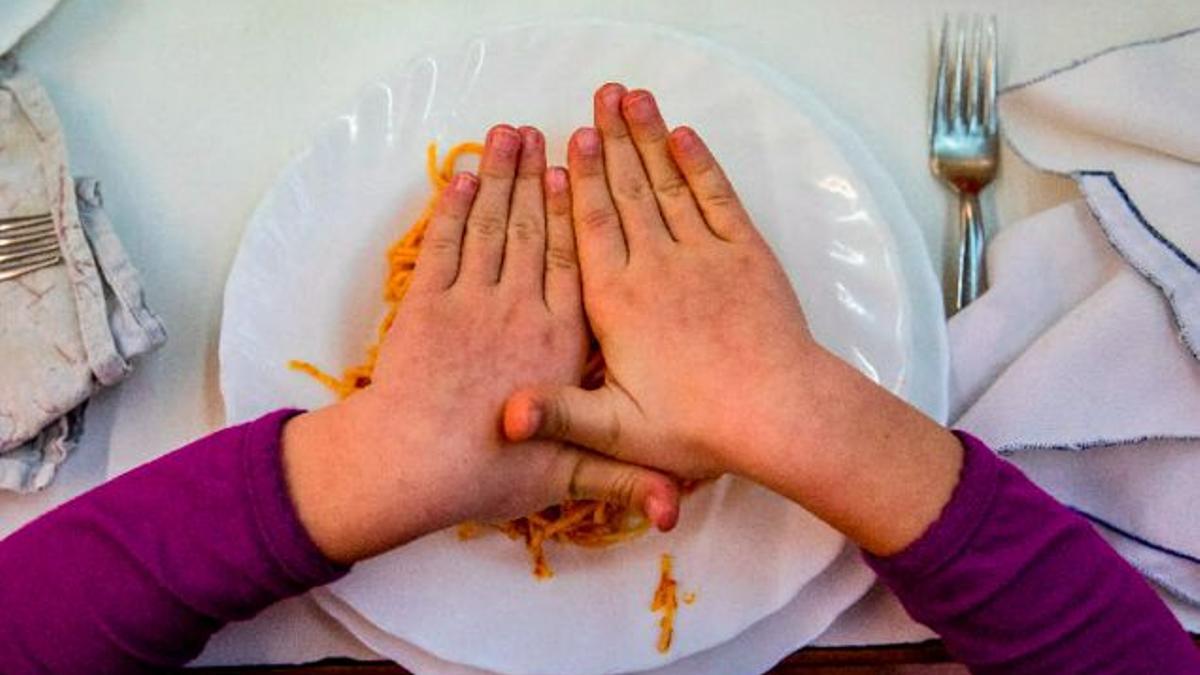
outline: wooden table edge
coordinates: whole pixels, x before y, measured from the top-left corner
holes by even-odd
[[[768,672],[774,675],[786,675],[799,672],[809,673],[847,671],[858,671],[864,668],[876,669],[880,667],[922,664],[940,664],[955,663],[939,639],[916,643],[826,647],[806,647],[786,657]],[[296,665],[212,666],[189,668],[188,673],[210,673],[214,675],[233,673],[278,673],[290,675],[411,675],[410,671],[390,661],[361,661],[345,658],[329,658],[317,662]],[[1200,634],[1191,634],[1193,640],[1200,648]]]

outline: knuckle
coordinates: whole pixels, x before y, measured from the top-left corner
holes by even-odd
[[[582,457],[577,457],[572,466],[569,476],[567,490],[568,497],[571,499],[580,499],[586,497],[583,488],[580,484],[580,477],[581,469],[585,461]]]
[[[619,473],[612,478],[605,491],[607,500],[622,505],[628,505],[633,503],[638,483],[638,476],[634,471],[626,470]]]
[[[692,173],[698,177],[705,178],[713,178],[719,176],[720,172],[720,168],[716,160],[711,156],[704,156],[706,157],[696,158],[692,166]]]
[[[649,192],[648,185],[643,180],[623,180],[617,185],[615,190],[617,198],[625,201],[636,202],[643,201],[647,197]]]
[[[516,168],[515,158],[496,158],[491,161],[487,161],[481,162],[479,169],[479,175],[483,178],[493,179],[499,181],[512,181]]]
[[[457,254],[460,244],[457,238],[441,235],[428,238],[422,242],[422,248],[433,253],[445,255],[452,254]]]
[[[610,410],[608,422],[600,432],[597,442],[597,450],[615,457],[616,453],[622,433],[620,417],[615,410]]]
[[[579,179],[594,179],[604,178],[605,172],[603,161],[598,158],[592,158],[590,159],[584,159],[571,164],[571,172],[573,176]]]
[[[546,263],[548,268],[561,271],[574,271],[577,267],[577,262],[575,254],[573,250],[564,246],[550,246],[546,252]]]
[[[712,207],[720,209],[724,209],[736,207],[741,207],[737,195],[726,185],[720,185],[715,187],[706,193],[703,198],[706,204]]]
[[[437,201],[436,211],[441,217],[458,221],[464,218],[469,211],[474,200],[455,195],[451,196],[444,196]]]
[[[532,218],[526,217],[520,217],[512,220],[509,224],[509,235],[516,240],[520,242],[526,242],[536,237],[542,229],[538,225]]]
[[[732,258],[734,266],[741,272],[749,272],[762,266],[762,261],[758,250],[747,250],[736,253]]]
[[[468,225],[469,230],[473,231],[478,235],[490,238],[499,236],[504,232],[507,224],[504,219],[500,214],[495,212],[486,211],[473,215]]]
[[[569,220],[571,213],[571,204],[570,199],[564,196],[558,196],[547,199],[545,206],[547,214],[552,217],[564,220]]]
[[[601,130],[606,141],[613,141],[624,140],[630,136],[629,130],[624,122],[617,118],[606,124],[602,124]]]
[[[554,397],[550,402],[548,407],[551,411],[547,426],[547,432],[552,438],[564,439],[568,437],[572,429],[572,423],[569,408],[565,404],[561,397]]]
[[[582,229],[586,231],[597,231],[614,229],[618,227],[618,222],[615,213],[609,209],[599,208],[594,208],[584,212],[580,218],[579,223]]]
[[[656,191],[659,197],[664,199],[674,201],[690,195],[690,189],[686,181],[680,176],[676,174],[672,174],[661,181],[656,187]]]
[[[652,145],[657,146],[656,151],[666,154],[668,152],[667,147],[668,131],[664,124],[654,123],[649,124],[641,123],[635,123],[632,128],[635,137],[639,145]]]

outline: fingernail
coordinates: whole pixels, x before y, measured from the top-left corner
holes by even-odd
[[[657,525],[662,522],[665,515],[665,510],[669,507],[661,498],[656,495],[651,495],[646,498],[645,507],[646,515],[653,524]]]
[[[543,137],[539,130],[530,126],[524,126],[519,129],[519,131],[523,144],[527,147],[537,147],[541,145]]]
[[[461,192],[473,192],[477,184],[477,179],[473,174],[466,172],[461,172],[456,174],[453,178],[451,185],[454,190]]]
[[[672,139],[677,147],[682,150],[689,151],[696,149],[699,144],[699,140],[695,131],[688,127],[677,127],[671,134]]]
[[[578,130],[575,135],[576,148],[582,153],[586,155],[593,155],[598,153],[600,148],[600,138],[598,132],[593,128],[585,127]]]
[[[546,177],[547,189],[555,194],[563,192],[567,189],[567,178],[566,171],[560,167],[551,167],[547,172]]]
[[[621,101],[626,91],[622,85],[615,83],[606,84],[600,95],[602,104],[607,108],[611,110],[619,110]]]
[[[536,437],[540,433],[544,415],[541,405],[535,405],[529,408],[526,421],[529,432],[528,434],[530,438]]]
[[[509,154],[515,152],[519,147],[521,140],[519,135],[513,128],[506,126],[497,126],[492,129],[491,134],[491,143],[494,149],[502,153]]]
[[[631,119],[641,122],[650,122],[658,115],[658,111],[655,100],[649,92],[638,90],[625,97],[624,102],[627,113]]]

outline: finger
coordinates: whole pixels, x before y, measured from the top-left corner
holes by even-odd
[[[529,294],[541,299],[544,274],[544,259],[546,244],[546,223],[542,184],[546,166],[544,138],[536,128],[522,127],[519,131],[521,147],[507,228],[506,240],[500,282],[521,294]]]
[[[621,102],[626,90],[621,84],[610,83],[601,87],[594,96],[594,119],[602,137],[603,155],[607,179],[625,234],[631,256],[635,256],[639,247],[667,244],[671,238],[660,213],[648,178],[621,111]]]
[[[755,231],[749,217],[729,180],[706,145],[695,131],[687,127],[678,127],[670,133],[668,143],[672,156],[681,170],[709,226],[716,235],[727,240],[742,240],[752,235]]]
[[[516,392],[506,401],[503,417],[503,427],[506,437],[513,442],[535,439],[553,440],[571,443],[620,459],[621,430],[630,426],[621,424],[621,418],[632,404],[623,394],[609,387],[587,390],[572,386],[523,389]]]
[[[650,92],[643,90],[636,90],[627,94],[622,100],[622,110],[643,165],[647,174],[660,211],[675,240],[684,241],[698,237],[712,237],[713,233],[706,224],[689,187],[668,149],[668,131],[654,98]]]
[[[628,257],[624,233],[610,194],[605,174],[600,136],[594,128],[581,128],[573,134],[568,146],[568,161],[573,219],[582,274],[585,279],[592,274],[606,274],[621,268],[627,263]]]
[[[574,462],[565,462],[564,471],[570,470],[564,481],[566,485],[564,497],[572,499],[596,499],[620,506],[640,510],[655,527],[662,531],[668,531],[674,527],[678,520],[681,491],[670,477],[645,467],[620,462],[581,450],[572,451]]]
[[[582,310],[579,270],[571,218],[571,196],[567,172],[560,167],[553,167],[545,173],[545,205],[547,225],[545,261],[545,297],[547,305],[553,313],[567,316],[580,314]]]
[[[510,202],[520,149],[520,136],[510,125],[497,125],[489,131],[479,169],[480,184],[476,198],[467,221],[460,272],[456,282],[489,285],[497,283],[503,256]]]
[[[415,290],[444,290],[453,284],[459,270],[463,233],[467,217],[478,187],[478,179],[470,173],[458,173],[439,194],[422,240],[412,281]]]

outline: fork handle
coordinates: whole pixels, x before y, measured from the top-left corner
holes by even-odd
[[[977,193],[964,192],[960,194],[959,211],[960,239],[956,302],[954,308],[957,312],[976,299],[985,289],[985,263],[983,253],[984,249],[985,235],[980,205]]]

